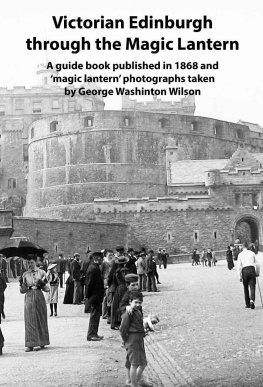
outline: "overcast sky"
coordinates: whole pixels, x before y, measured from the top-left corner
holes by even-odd
[[[202,0],[153,0],[137,1],[103,0],[91,1],[45,0],[45,2],[11,0],[3,5],[0,17],[0,34],[1,50],[0,73],[0,86],[7,87],[18,85],[33,86],[37,84],[36,67],[47,59],[52,62],[65,63],[77,61],[82,64],[88,61],[94,63],[112,62],[120,63],[131,61],[154,63],[164,60],[169,63],[182,62],[214,63],[218,61],[220,69],[209,71],[176,70],[164,71],[129,71],[125,74],[162,76],[175,74],[182,76],[198,74],[215,77],[215,83],[194,84],[194,88],[200,88],[202,93],[196,100],[196,115],[210,117],[236,122],[240,119],[263,125],[263,107],[262,35],[262,22],[263,6],[260,0],[247,1],[223,0],[219,2]],[[164,39],[177,41],[180,36],[185,44],[188,40],[237,40],[239,44],[239,51],[166,51],[162,51],[158,54],[152,54],[148,51],[128,51],[124,49],[126,37],[137,37],[147,41]],[[213,23],[213,28],[194,33],[192,29],[186,30],[147,30],[143,29],[129,30],[128,25],[129,16],[136,16],[142,18],[147,15],[162,19],[166,15],[173,19],[198,19],[206,15]],[[72,18],[95,19],[103,16],[107,19],[124,19],[127,28],[123,30],[67,29],[56,29],[52,20],[52,15]],[[91,50],[76,54],[65,51],[27,51],[25,40],[34,36],[41,40],[79,40],[83,36],[92,43]],[[122,44],[122,51],[99,51],[95,49],[94,40],[103,36],[112,41],[119,40]],[[120,97],[115,96],[106,98],[106,109],[121,109]],[[140,87],[151,88],[152,84],[127,84],[128,88]],[[92,75],[112,75],[112,72],[92,71]],[[181,98],[168,95],[162,99],[175,100]],[[119,85],[99,84],[103,88],[115,87]],[[148,100],[153,98],[136,96],[137,100]],[[189,83],[172,85],[190,88]],[[72,71],[64,75],[74,75],[77,71]],[[167,84],[160,84],[159,88],[167,88]],[[116,72],[118,76],[125,72]],[[91,75],[88,71],[84,72]]]

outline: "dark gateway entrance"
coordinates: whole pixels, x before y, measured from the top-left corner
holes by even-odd
[[[253,243],[256,241],[260,242],[259,241],[259,228],[257,220],[252,217],[248,216],[243,217],[237,221],[235,228],[234,235],[234,240],[239,239],[241,243],[246,243],[244,242]]]

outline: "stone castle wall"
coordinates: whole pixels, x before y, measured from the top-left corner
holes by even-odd
[[[234,153],[240,141],[236,133],[249,145],[249,129],[245,126],[212,119],[191,116],[169,115],[163,113],[112,111],[93,111],[75,114],[53,115],[34,122],[30,127],[29,164],[27,207],[23,215],[46,217],[85,219],[93,214],[93,199],[106,198],[150,197],[165,196],[168,192],[166,182],[166,146],[174,144],[178,145],[178,159],[202,159],[223,158]],[[215,125],[221,128],[220,137],[214,131]],[[50,131],[54,122],[56,123],[56,131]]]
[[[99,251],[107,247],[113,249],[118,245],[124,245],[126,248],[128,243],[127,234],[127,226],[122,223],[116,223],[112,224],[105,222],[89,222],[65,221],[41,219],[20,217],[14,217],[14,228],[16,233],[29,238],[33,242],[38,244],[48,250],[49,254],[57,257],[60,252],[67,256],[69,255],[73,256],[76,251],[83,257],[88,247],[93,251]]]

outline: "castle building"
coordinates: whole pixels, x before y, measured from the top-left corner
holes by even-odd
[[[68,239],[74,246],[74,227],[79,229],[81,224],[97,237],[89,244],[90,235],[86,235],[86,244],[95,248],[114,247],[107,235],[107,229],[112,228],[111,235],[138,249],[142,246],[156,249],[161,246],[171,252],[209,246],[218,249],[236,239],[262,242],[262,196],[263,130],[259,125],[244,122],[234,123],[195,115],[195,98],[190,96],[175,102],[162,101],[158,99],[148,102],[140,102],[123,97],[121,111],[104,110],[104,103],[101,97],[65,97],[64,89],[50,85],[50,74],[43,65],[37,70],[41,85],[31,89],[16,87],[12,90],[0,89],[1,139],[1,199],[3,208],[12,209],[18,217],[14,218],[14,227],[28,233],[31,238],[40,244],[49,239],[50,249],[55,252],[65,249]],[[65,230],[63,246],[46,234],[45,227],[50,231],[55,224],[57,228]],[[89,85],[93,88],[99,85]]]

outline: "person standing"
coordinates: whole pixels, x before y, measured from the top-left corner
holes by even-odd
[[[29,270],[25,272],[19,280],[20,286],[20,293],[25,295],[24,317],[25,321],[25,340],[26,352],[32,352],[33,348],[39,346],[43,349],[45,346],[50,344],[49,339],[49,334],[47,320],[47,311],[45,299],[42,290],[48,293],[49,289],[47,282],[46,272],[36,266],[36,258],[34,257],[29,260]]]
[[[167,263],[169,258],[169,254],[167,253],[165,249],[163,249],[163,255],[162,259],[163,257],[163,261],[164,269],[168,268],[167,267]]]
[[[145,258],[146,258],[144,253],[141,253],[137,261],[137,272],[139,276],[139,291],[146,291],[146,265]]]
[[[113,251],[111,250],[107,250],[103,253],[104,255],[103,261],[100,268],[101,269],[101,273],[104,285],[104,296],[102,306],[102,317],[103,319],[107,319],[109,317],[108,312],[108,280],[110,269],[110,262],[114,257]]]
[[[243,251],[238,255],[237,266],[237,272],[241,283],[243,281],[244,292],[245,302],[245,307],[253,309],[255,308],[255,297],[256,275],[256,266],[259,266],[255,253],[249,250],[248,249],[248,244],[247,242],[243,244]]]
[[[217,261],[216,257],[215,252],[212,248],[211,250],[212,256],[212,265],[216,266]]]
[[[226,258],[229,271],[230,270],[232,270],[234,268],[233,255],[230,245],[229,247],[228,245],[226,253]]]
[[[47,271],[47,280],[50,286],[50,291],[48,294],[47,303],[51,304],[50,305],[50,309],[51,313],[50,316],[53,316],[53,304],[54,306],[54,316],[57,316],[57,310],[58,296],[59,276],[57,272],[57,266],[56,264],[52,264],[48,266]]]
[[[11,257],[10,260],[10,269],[12,273],[13,277],[13,278],[17,278],[16,273],[16,266],[15,261],[13,257]]]
[[[129,270],[129,273],[137,274],[136,259],[133,248],[129,248],[127,253],[129,260],[126,264],[126,266]]]
[[[162,266],[163,258],[163,254],[161,248],[159,248],[158,251],[157,256],[157,260],[159,265],[159,269],[163,268],[160,266]]]
[[[57,272],[59,279],[60,288],[63,288],[63,278],[65,271],[65,261],[63,255],[64,254],[59,254],[58,260],[56,262],[57,268]]]
[[[4,279],[5,279],[6,283],[8,283],[7,268],[7,262],[5,256],[2,254],[0,254],[0,270]]]
[[[100,270],[100,266],[103,260],[103,253],[99,252],[94,252],[92,255],[92,260],[87,270],[86,281],[86,297],[88,300],[90,315],[88,331],[87,336],[87,341],[99,341],[103,339],[103,336],[98,336],[98,330],[100,319],[101,314],[102,304],[104,293],[104,286]]]
[[[200,261],[201,260],[203,266],[207,266],[207,262],[205,249],[204,248],[201,252],[200,259],[201,257]]]
[[[79,257],[80,257],[78,253],[75,253],[74,255],[74,259],[71,265],[72,279],[73,277],[74,283],[74,287],[73,304],[76,305],[80,305],[82,300],[81,280],[81,267],[79,261]]]
[[[5,280],[1,272],[0,273],[0,317],[2,316],[3,319],[5,319],[4,306],[5,298],[4,293],[7,287],[6,281]]]
[[[155,266],[154,268],[155,262],[153,262],[153,250],[150,250],[149,253],[148,252],[145,262],[146,260],[146,265],[147,283],[147,291],[150,292],[157,292],[157,290],[155,278]]]
[[[207,255],[208,267],[211,267],[212,265],[212,253],[210,248],[208,248],[207,251]]]

